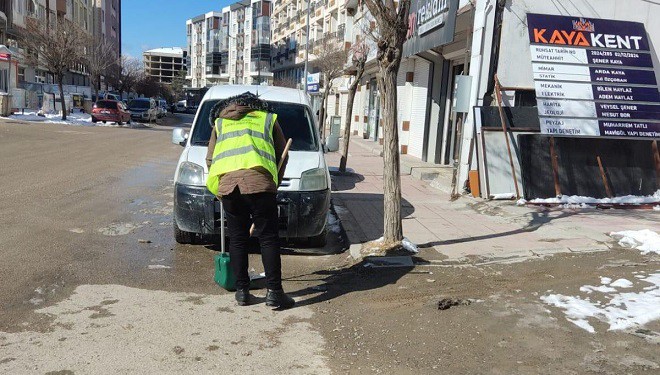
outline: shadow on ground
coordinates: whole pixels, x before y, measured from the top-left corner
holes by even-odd
[[[373,268],[366,266],[370,260],[367,259],[355,264],[348,268],[343,268],[335,270],[322,270],[307,274],[290,277],[283,280],[303,282],[323,281],[325,283],[315,286],[309,287],[289,293],[293,297],[297,298],[296,307],[302,307],[325,302],[351,293],[368,291],[382,288],[388,285],[396,284],[402,277],[411,271],[415,267],[398,267],[388,268],[384,273],[383,269]]]

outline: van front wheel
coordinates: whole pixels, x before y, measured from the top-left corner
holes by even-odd
[[[175,221],[174,220],[173,225],[173,226],[175,241],[180,244],[194,244],[195,242],[196,237],[194,233],[190,232],[183,231],[179,229]]]
[[[308,238],[308,243],[309,247],[314,248],[321,248],[325,247],[327,241],[326,240],[326,231],[323,231],[320,235],[311,237]]]

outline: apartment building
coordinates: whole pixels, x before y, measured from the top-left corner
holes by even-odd
[[[273,77],[270,67],[270,17],[272,10],[272,2],[265,0],[247,0],[235,3],[223,8],[221,12],[209,12],[191,19],[187,21],[188,57],[188,73],[187,77],[191,82],[191,87],[196,88],[208,87],[219,84],[250,84],[271,83]]]
[[[304,67],[307,48],[307,19],[309,6],[310,31],[309,42],[309,60],[314,61],[325,38],[331,38],[344,43],[348,49],[352,36],[352,28],[346,26],[351,20],[348,15],[344,0],[283,0],[276,3],[273,12],[272,21],[273,25],[272,36],[272,68],[275,82],[280,85],[293,86],[303,83]],[[315,70],[310,66],[310,73]]]
[[[95,6],[93,20],[94,35],[103,37],[107,41],[111,42],[117,54],[117,58],[121,56],[121,0],[93,0]]]
[[[187,68],[186,61],[188,52],[179,47],[169,47],[167,48],[160,48],[149,50],[143,52],[143,61],[145,74],[154,78],[160,83],[171,84],[173,78],[179,75],[181,71],[185,71]]]
[[[27,52],[22,48],[19,36],[25,29],[27,18],[35,18],[44,24],[48,22],[55,28],[57,19],[63,17],[73,22],[89,35],[102,35],[112,42],[119,57],[121,52],[121,0],[1,0],[0,8],[7,20],[6,24],[0,20],[1,39],[11,52],[11,75],[9,71],[8,62],[0,60],[0,90],[12,92],[13,108],[40,108],[44,94],[58,93],[59,89],[56,84],[53,75],[41,66],[33,66],[21,57]],[[79,65],[71,68],[64,78],[64,93],[74,95],[78,98],[91,98],[91,90],[89,76],[84,66]]]

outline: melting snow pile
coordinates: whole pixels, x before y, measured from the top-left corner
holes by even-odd
[[[341,224],[339,219],[332,212],[328,212],[327,219],[327,223],[328,229],[332,232],[337,234],[341,233]]]
[[[527,203],[538,204],[553,204],[574,205],[578,205],[582,206],[600,204],[647,204],[660,202],[660,189],[652,195],[646,196],[636,196],[630,195],[618,197],[597,199],[598,198],[579,196],[566,196],[564,195],[552,198],[547,198],[543,199],[539,198],[528,201],[522,199],[517,202],[518,205],[523,205]]]
[[[493,194],[489,197],[493,200],[510,200],[515,198],[516,197],[515,194],[511,193],[502,193],[500,194]]]
[[[618,244],[623,247],[636,249],[641,251],[644,254],[653,253],[660,254],[660,235],[653,231],[646,229],[642,230],[636,231],[623,231],[610,233],[610,236],[616,240],[618,240]]]
[[[601,285],[597,286],[588,285],[581,287],[579,290],[594,297],[567,296],[559,294],[552,294],[540,297],[542,301],[550,305],[563,309],[568,321],[592,333],[596,331],[589,322],[588,318],[597,319],[609,325],[609,330],[621,330],[643,325],[660,318],[660,272],[646,276],[641,274],[635,276],[642,282],[651,284],[643,287],[641,292],[623,291],[634,286],[634,283],[626,279],[619,279],[613,282],[609,278],[601,277]],[[593,293],[598,293],[597,298]]]
[[[8,117],[9,118],[22,121],[38,122],[49,123],[64,124],[75,125],[92,125],[91,118],[89,114],[80,113],[76,113],[68,114],[66,122],[61,120],[61,114],[46,114],[42,116],[37,115],[37,112],[27,112],[14,114]]]
[[[404,238],[402,242],[402,244],[403,248],[412,253],[417,253],[419,252],[418,247],[407,238]]]

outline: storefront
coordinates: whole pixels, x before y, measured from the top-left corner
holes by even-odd
[[[478,171],[481,196],[518,195],[528,198],[547,198],[558,194],[600,197],[628,195],[650,195],[660,188],[660,156],[657,145],[660,134],[660,98],[657,79],[660,67],[655,46],[660,45],[660,26],[651,19],[660,12],[660,5],[640,0],[615,0],[606,2],[583,0],[571,2],[570,9],[557,7],[552,3],[529,0],[508,0],[488,14],[486,1],[478,0],[474,30],[480,40],[493,40],[491,52],[472,44],[471,61],[480,63],[471,67],[473,112],[467,115],[461,146],[459,181],[467,181],[469,170]],[[501,85],[502,109],[497,104],[496,76]],[[502,129],[502,116],[506,124],[506,133]]]
[[[466,74],[466,49],[471,27],[471,7],[467,6],[459,11],[459,0],[450,0],[428,1],[420,0],[411,2],[410,18],[407,40],[404,45],[404,56],[399,72],[399,105],[401,152],[431,163],[445,165],[453,164],[457,136],[461,128],[461,118],[450,110],[453,99],[453,84],[456,75]]]

